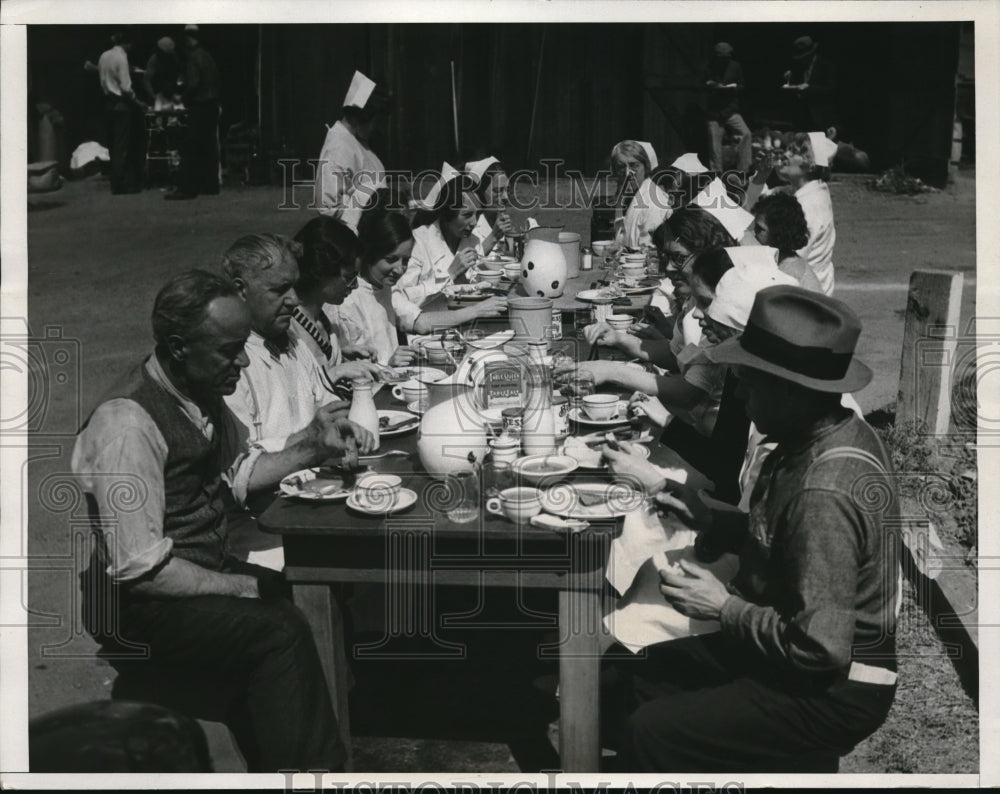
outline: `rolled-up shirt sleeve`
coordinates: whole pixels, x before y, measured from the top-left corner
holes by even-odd
[[[819,489],[806,489],[789,505],[780,531],[782,548],[780,563],[787,602],[779,608],[751,603],[733,594],[723,606],[720,619],[723,631],[751,644],[770,658],[787,662],[794,668],[810,672],[833,671],[849,667],[856,620],[855,613],[856,588],[861,554],[861,530],[856,509],[845,494]]]
[[[403,292],[394,288],[391,294],[392,307],[397,317],[397,321],[400,329],[406,333],[413,333],[415,323],[421,312],[420,306],[415,303]]]
[[[137,578],[159,566],[170,554],[173,543],[163,532],[165,509],[164,467],[167,457],[167,445],[156,425],[145,411],[133,400],[117,399],[105,403],[96,410],[73,448],[72,467],[84,491],[92,495],[98,511],[99,526],[103,536],[107,572],[115,581],[126,582]]]

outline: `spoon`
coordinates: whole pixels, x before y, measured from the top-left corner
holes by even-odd
[[[361,456],[357,459],[359,463],[365,463],[389,457],[404,456],[409,456],[410,453],[400,450],[389,450],[382,453],[365,456]]]

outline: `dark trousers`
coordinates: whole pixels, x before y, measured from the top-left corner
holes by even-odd
[[[628,712],[620,738],[620,769],[629,771],[692,772],[751,772],[836,771],[837,757],[845,754],[885,722],[896,687],[839,680],[815,681],[783,670],[721,634],[657,644],[647,649],[647,658],[623,659],[614,665],[626,683],[614,707]],[[629,655],[619,647],[615,656]]]
[[[162,672],[165,680],[190,679],[196,683],[222,680],[235,701],[226,705],[227,719],[252,772],[275,772],[281,769],[312,770],[338,770],[347,758],[312,634],[304,615],[284,597],[246,598],[211,595],[172,599],[147,599],[122,593],[119,597],[118,636],[130,644],[144,644],[148,649],[148,660],[128,663],[129,668],[141,663],[145,675]],[[276,572],[232,560],[227,569],[273,581]],[[106,637],[101,637],[106,647],[115,645]]]
[[[145,130],[143,114],[140,108],[126,99],[107,97],[107,110],[108,136],[111,164],[111,189],[113,193],[135,193],[141,191],[143,184],[143,175],[145,160]]]
[[[216,101],[207,103],[192,103],[188,108],[186,129],[182,145],[179,184],[179,190],[186,195],[215,194],[219,192],[219,148],[218,137],[219,105]]]

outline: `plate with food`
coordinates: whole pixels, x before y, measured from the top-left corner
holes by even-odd
[[[409,366],[403,366],[387,368],[393,373],[393,379],[386,381],[394,384],[414,380],[424,382],[435,382],[446,377],[446,373],[441,370],[432,367],[424,366],[411,365]]]
[[[333,502],[343,500],[352,494],[354,490],[353,484],[347,485],[344,475],[340,470],[328,467],[314,467],[290,474],[283,478],[278,486],[281,494],[287,497],[320,502]]]
[[[624,280],[621,286],[623,293],[627,296],[643,295],[652,293],[661,283],[660,279],[647,278],[635,280]],[[627,281],[634,281],[631,285]]]
[[[645,498],[642,493],[624,483],[565,483],[554,486],[542,492],[541,501],[544,511],[563,517],[592,520],[597,519],[610,519],[623,516],[641,507]]]
[[[617,286],[607,286],[602,288],[584,290],[576,294],[576,299],[583,302],[596,302],[612,300],[626,296]]]
[[[608,438],[598,438],[588,443],[588,437],[568,437],[560,449],[561,453],[576,460],[581,468],[594,469],[607,469],[607,463],[603,458],[600,449],[601,444],[609,443]],[[631,445],[628,449],[629,454],[644,460],[650,458],[650,449],[637,443]]]
[[[450,300],[470,302],[482,301],[491,296],[492,292],[488,288],[489,284],[463,284],[461,285],[450,285],[444,289],[444,293]]]
[[[420,417],[408,411],[378,410],[379,424],[379,435],[387,437],[400,435],[416,429],[419,425]]]

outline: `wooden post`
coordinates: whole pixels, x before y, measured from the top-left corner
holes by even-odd
[[[963,277],[961,273],[918,269],[911,274],[907,304],[896,415],[896,423],[914,420],[924,425],[928,434],[941,435],[948,434],[951,414],[951,393],[952,371],[958,337]]]

